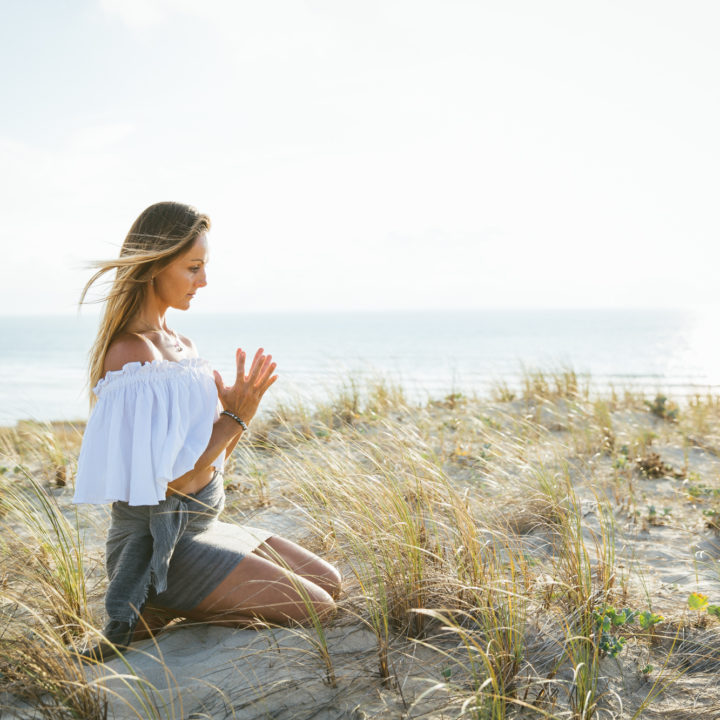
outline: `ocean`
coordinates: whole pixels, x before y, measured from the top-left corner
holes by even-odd
[[[554,370],[568,368],[589,376],[596,387],[628,388],[649,393],[661,391],[679,399],[695,394],[720,390],[720,336],[712,316],[688,310],[525,310],[321,313],[293,313],[209,315],[176,312],[167,316],[170,327],[194,339],[199,351],[230,381],[234,372],[234,349],[242,346],[251,356],[260,345],[278,362],[279,379],[268,394],[266,408],[274,402],[300,399],[310,402],[323,398],[346,382],[380,378],[403,385],[410,400],[422,401],[455,392],[484,394],[498,380],[518,387],[524,369]],[[85,381],[87,354],[97,328],[98,316],[88,314],[77,316],[0,317],[0,425],[11,425],[21,419],[68,420],[87,418],[88,407]]]

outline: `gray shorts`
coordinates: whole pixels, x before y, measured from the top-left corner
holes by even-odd
[[[183,610],[192,610],[220,584],[245,556],[271,537],[273,533],[265,530],[223,522],[217,518],[226,504],[222,473],[216,470],[210,483],[187,501],[189,519],[185,530],[175,546],[169,564],[166,590],[154,597],[150,602],[154,606]],[[112,512],[114,522],[116,513]]]

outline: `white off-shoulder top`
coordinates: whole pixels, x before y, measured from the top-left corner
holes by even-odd
[[[165,498],[168,483],[191,470],[208,445],[213,426],[221,409],[210,363],[202,358],[185,358],[179,361],[157,360],[144,363],[131,361],[117,371],[108,371],[92,390],[98,398],[86,426],[79,457],[74,502],[99,504],[121,500],[133,505],[156,505]],[[224,450],[211,464],[221,470],[224,462]]]

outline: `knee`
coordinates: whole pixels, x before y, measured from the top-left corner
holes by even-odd
[[[310,570],[303,572],[303,576],[315,585],[323,590],[333,600],[337,600],[340,595],[342,584],[342,577],[340,572],[333,566],[322,560],[318,560]]]
[[[340,594],[342,587],[342,576],[339,570],[333,566],[329,565],[328,568],[328,573],[325,579],[324,577],[323,588],[330,596],[333,601],[337,600]]]
[[[342,577],[340,573],[335,567],[324,561],[318,561],[310,571],[302,574],[315,585],[320,588],[333,600],[337,600],[341,591],[342,581]]]
[[[305,602],[303,622],[312,622],[318,619],[323,621],[332,617],[337,612],[337,606],[333,597],[322,587],[316,586],[308,602]]]
[[[325,561],[318,558],[312,570],[307,576],[313,583],[323,589],[333,600],[337,600],[340,595],[342,584],[342,576],[340,572],[336,567]]]

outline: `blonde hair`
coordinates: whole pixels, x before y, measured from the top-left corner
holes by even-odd
[[[89,354],[89,391],[91,407],[96,399],[91,391],[103,375],[105,357],[113,340],[125,330],[144,302],[149,284],[155,276],[181,254],[192,246],[201,233],[210,229],[211,224],[208,216],[200,213],[192,206],[173,202],[161,202],[150,206],[139,215],[128,232],[117,259],[92,262],[89,267],[98,269],[85,286],[78,303],[82,305],[90,287],[107,272],[116,271],[109,294],[95,302],[105,302],[105,308],[96,338]]]

